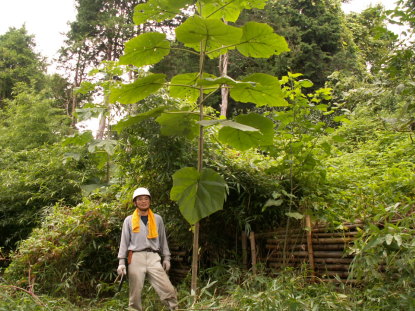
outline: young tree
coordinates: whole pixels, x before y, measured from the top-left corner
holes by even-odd
[[[170,112],[168,108],[156,110],[135,118],[136,122],[146,117],[158,116],[156,120],[161,125],[161,133],[165,135],[181,135],[192,139],[198,137],[198,147],[197,168],[189,167],[182,168],[173,175],[173,186],[170,195],[173,200],[177,201],[183,216],[192,226],[194,232],[191,294],[196,295],[199,242],[199,221],[222,208],[226,195],[226,184],[222,177],[212,169],[203,167],[204,126],[220,125],[219,140],[242,149],[263,145],[271,145],[273,140],[273,128],[272,121],[255,113],[239,117],[237,122],[224,119],[217,119],[211,115],[207,118],[204,108],[205,100],[224,85],[230,89],[230,96],[235,100],[241,102],[251,102],[259,106],[287,106],[277,78],[266,74],[254,73],[239,81],[227,76],[218,77],[205,71],[206,58],[214,59],[233,49],[247,57],[266,58],[289,50],[284,38],[274,33],[270,25],[253,22],[248,22],[241,27],[231,26],[225,22],[234,23],[243,9],[264,8],[265,1],[195,1],[189,0],[176,1],[172,0],[151,0],[146,3],[137,5],[134,14],[134,21],[138,26],[151,20],[158,22],[177,16],[184,9],[195,10],[195,15],[190,17],[175,30],[176,39],[184,45],[183,52],[198,55],[198,72],[177,74],[168,82],[165,74],[151,74],[137,79],[132,83],[113,88],[110,97],[110,101],[125,104],[135,103],[164,87],[168,88],[170,96],[181,99],[183,103],[183,110]],[[125,44],[125,53],[120,59],[121,64],[141,67],[157,63],[170,53],[173,48],[165,34],[157,32],[142,33]]]

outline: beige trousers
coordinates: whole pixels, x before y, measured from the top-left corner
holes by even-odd
[[[170,310],[175,310],[177,307],[177,294],[175,289],[171,283],[167,274],[162,267],[160,255],[153,252],[134,252],[132,258],[131,263],[128,267],[129,287],[129,309],[142,311],[141,295],[146,275],[147,275],[149,281],[159,296],[162,302],[170,308]]]

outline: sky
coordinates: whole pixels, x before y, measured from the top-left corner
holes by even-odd
[[[63,45],[64,37],[63,33],[69,31],[68,23],[75,20],[76,16],[75,0],[0,0],[0,35],[6,33],[10,27],[20,28],[24,23],[29,34],[35,35],[36,49],[42,56],[47,57],[50,64],[57,55],[58,49]],[[359,12],[373,4],[381,3],[388,9],[393,8],[396,0],[351,0],[348,4],[344,4],[343,8],[346,13],[352,12]],[[50,66],[49,71],[54,71],[54,66]]]

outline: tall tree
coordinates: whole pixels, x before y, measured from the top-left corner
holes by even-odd
[[[13,96],[13,89],[18,82],[23,82],[34,87],[35,90],[40,90],[43,86],[45,75],[46,63],[39,54],[34,51],[35,46],[34,36],[28,34],[24,25],[18,29],[12,27],[4,34],[0,36],[0,108],[4,103],[4,99],[11,99]]]
[[[108,61],[117,60],[123,51],[124,43],[135,34],[139,31],[132,21],[133,8],[141,0],[77,0],[77,16],[75,21],[70,24],[70,31],[66,34],[67,38],[65,45],[60,51],[60,61],[63,67],[70,75],[74,89],[79,87],[86,78],[89,70],[97,66],[103,61]],[[79,101],[76,95],[73,95],[71,106],[68,113],[73,116],[73,124],[75,124],[74,112],[79,105]],[[105,117],[102,121],[101,127],[105,125]]]
[[[360,13],[352,13],[347,16],[347,26],[350,30],[354,40],[358,48],[358,52],[366,66],[369,67],[371,72],[374,73],[381,69],[382,64],[384,63],[390,53],[394,48],[397,41],[397,35],[387,29],[386,20],[386,15],[384,9],[381,5],[376,5],[378,6],[370,7]]]

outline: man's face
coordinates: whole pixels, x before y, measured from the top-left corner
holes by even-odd
[[[136,207],[143,211],[145,211],[149,209],[150,205],[150,197],[145,195],[141,195],[141,196],[136,197],[134,202]]]

